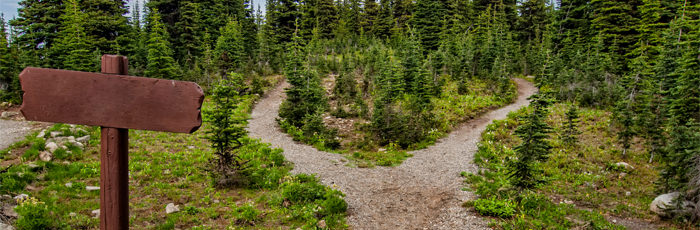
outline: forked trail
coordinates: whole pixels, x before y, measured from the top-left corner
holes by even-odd
[[[248,129],[251,137],[260,139],[284,150],[285,157],[294,164],[294,173],[318,174],[324,184],[330,185],[335,184],[347,195],[346,200],[349,204],[348,221],[352,229],[487,229],[486,222],[468,211],[460,205],[474,196],[471,192],[462,191],[463,181],[459,174],[461,171],[476,172],[477,168],[471,163],[482,132],[492,120],[504,119],[508,113],[528,104],[527,98],[537,91],[531,83],[521,79],[515,79],[518,86],[518,98],[513,104],[494,110],[463,124],[433,146],[412,152],[413,156],[397,167],[351,168],[342,163],[343,155],[319,151],[310,146],[293,141],[291,137],[281,131],[276,123],[279,107],[284,98],[284,88],[289,86],[286,82],[269,92],[254,108]]]

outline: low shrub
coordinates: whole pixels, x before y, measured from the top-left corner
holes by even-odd
[[[16,229],[21,230],[33,230],[50,229],[53,227],[54,219],[50,215],[50,211],[48,207],[44,202],[40,202],[37,198],[30,197],[19,201],[19,205],[15,209],[19,216],[15,224]]]
[[[492,197],[488,199],[478,199],[474,202],[474,206],[477,212],[482,215],[497,217],[504,218],[509,218],[515,215],[516,210],[512,201],[508,200],[501,200],[494,198],[496,197]]]
[[[242,224],[255,225],[255,221],[259,221],[261,214],[261,212],[255,208],[252,204],[246,204],[244,205],[236,208],[234,214],[236,224],[238,225]]]

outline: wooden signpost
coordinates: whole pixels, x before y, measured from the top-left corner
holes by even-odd
[[[202,122],[200,110],[204,97],[202,89],[195,83],[181,81],[125,76],[128,72],[128,61],[126,57],[113,55],[103,55],[101,65],[102,73],[95,73],[28,67],[20,75],[21,86],[24,93],[21,111],[27,120],[97,126],[101,126],[100,224],[100,229],[106,230],[129,229],[128,169],[128,129],[150,130],[185,133],[192,133],[200,127]]]

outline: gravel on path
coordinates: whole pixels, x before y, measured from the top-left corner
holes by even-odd
[[[461,190],[464,181],[459,172],[476,172],[477,168],[472,162],[482,132],[491,121],[505,118],[508,113],[528,104],[527,98],[537,91],[533,84],[522,79],[515,79],[518,85],[518,98],[513,104],[491,111],[477,118],[464,123],[434,145],[424,149],[411,152],[413,156],[397,167],[353,168],[345,166],[342,155],[320,151],[310,146],[293,141],[291,137],[281,131],[275,120],[278,116],[279,107],[285,96],[284,89],[290,85],[285,82],[274,89],[258,102],[252,112],[248,128],[249,136],[270,143],[275,147],[284,149],[285,158],[294,163],[293,173],[317,174],[325,185],[337,185],[341,191],[345,193],[348,204],[348,223],[354,229],[488,229],[487,221],[466,210],[461,204],[476,197],[473,193]]]
[[[8,147],[12,144],[23,139],[32,129],[29,123],[22,121],[17,121],[0,119],[0,150],[4,149]]]

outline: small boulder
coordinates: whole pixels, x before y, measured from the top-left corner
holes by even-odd
[[[58,149],[60,147],[54,142],[50,142],[45,145],[45,149],[49,151],[51,153],[52,153]]]
[[[14,230],[14,226],[13,228],[11,225],[0,222],[0,230]]]
[[[166,214],[170,214],[173,213],[178,212],[180,211],[179,206],[180,205],[176,205],[173,203],[168,203],[166,206]]]
[[[5,111],[0,114],[0,118],[5,119],[9,119],[15,116],[19,115],[19,113],[18,112],[10,111]]]
[[[326,220],[321,220],[317,223],[317,227],[321,229],[323,229],[327,227],[327,225],[325,221]]]
[[[39,155],[39,159],[42,161],[46,162],[50,162],[53,158],[53,156],[50,152],[44,151],[42,151]]]
[[[52,131],[54,132],[50,132],[50,136],[52,137],[56,137],[61,135],[63,133],[59,131]]]
[[[90,138],[90,136],[88,135],[74,139],[77,141],[81,143],[86,144],[89,142]]]
[[[45,130],[42,130],[37,136],[37,138],[43,138],[47,135],[46,134]]]
[[[20,200],[27,199],[29,196],[26,194],[20,194],[14,197],[12,198],[17,201]]]
[[[74,212],[70,212],[69,215],[71,217],[76,217],[77,215],[78,214]]]
[[[100,187],[98,186],[86,186],[86,190],[89,191],[99,191],[100,189]]]
[[[17,212],[14,209],[17,207],[13,205],[14,206],[7,205],[9,206],[4,206],[2,212],[3,210],[3,215],[13,218],[17,218],[19,216]]]
[[[618,167],[619,167],[623,168],[627,170],[634,170],[634,167],[631,165],[625,162],[619,162],[614,164]]]
[[[98,210],[93,210],[91,213],[93,214],[93,218],[99,218],[100,216],[100,209],[96,209]]]
[[[65,186],[69,188],[72,188],[72,183],[68,182],[69,183],[65,183]]]
[[[619,178],[623,178],[627,176],[628,174],[624,172],[621,172],[618,177]]]
[[[681,209],[676,209],[677,200],[681,194],[678,192],[673,192],[671,193],[663,194],[658,196],[651,202],[650,206],[650,210],[658,215],[662,217],[671,217],[677,213],[685,213],[689,212],[693,210],[693,203],[688,201],[682,201]]]
[[[625,192],[625,196],[631,196],[631,192],[630,191],[626,191],[628,192]]]

